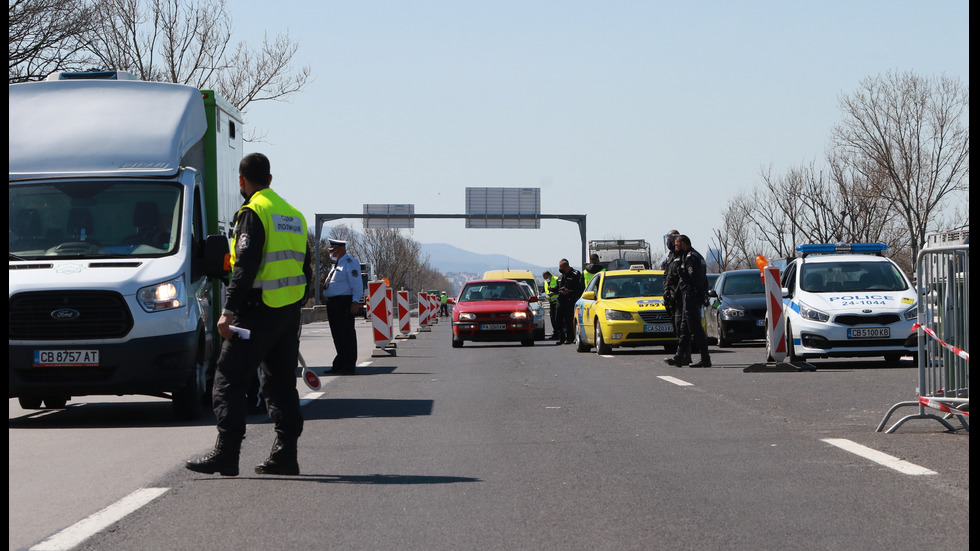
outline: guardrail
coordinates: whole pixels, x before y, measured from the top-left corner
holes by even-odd
[[[919,413],[905,416],[885,432],[891,433],[910,419],[934,419],[952,431],[957,430],[946,420],[955,416],[969,432],[969,277],[969,244],[928,248],[921,250],[916,261],[918,300],[918,319],[914,329],[918,331],[918,400],[897,403],[888,411],[876,430],[880,432],[896,409],[906,406],[918,406]],[[940,411],[943,415],[927,412],[927,408]]]

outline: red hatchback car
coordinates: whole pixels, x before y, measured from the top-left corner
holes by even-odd
[[[537,301],[537,296],[526,297],[515,280],[494,279],[492,280],[474,280],[465,284],[456,299],[452,315],[452,347],[462,347],[465,340],[484,342],[517,341],[526,346],[534,345],[534,318],[529,303]]]

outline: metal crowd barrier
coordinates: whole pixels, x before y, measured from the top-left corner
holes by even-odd
[[[969,431],[969,282],[969,244],[921,249],[917,259],[918,317],[916,327],[918,334],[918,400],[897,403],[888,411],[875,431],[880,432],[894,411],[903,406],[918,406],[918,413],[906,416],[886,431],[890,434],[910,419],[934,419],[952,431],[957,430],[946,420],[955,417]],[[929,413],[927,408],[944,414]]]

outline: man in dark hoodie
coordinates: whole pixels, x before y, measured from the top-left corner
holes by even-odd
[[[593,252],[590,256],[590,263],[585,266],[585,270],[583,274],[584,278],[584,286],[588,286],[591,279],[598,273],[605,270],[603,266],[600,262],[599,255]]]

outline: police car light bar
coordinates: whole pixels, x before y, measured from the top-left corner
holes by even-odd
[[[838,243],[834,244],[809,244],[796,246],[796,250],[804,254],[853,253],[881,253],[887,249],[887,245],[880,243]]]

